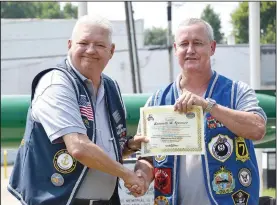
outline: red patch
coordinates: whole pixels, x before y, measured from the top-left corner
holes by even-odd
[[[207,116],[207,125],[209,129],[214,129],[219,127],[223,127],[224,125],[217,120],[213,116],[209,116],[208,118]]]
[[[154,183],[154,187],[164,195],[171,194],[172,190],[172,173],[170,168],[155,168],[154,171],[155,176]]]

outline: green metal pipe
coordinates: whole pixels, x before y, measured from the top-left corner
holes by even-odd
[[[21,140],[24,133],[25,126],[27,113],[30,102],[30,95],[2,95],[1,98],[1,140],[2,146],[18,146]],[[127,112],[127,126],[129,135],[133,135],[136,133],[137,125],[139,118],[139,108],[144,106],[144,105],[151,94],[123,94],[123,99],[126,106]],[[259,101],[260,105],[264,110],[269,118],[273,118],[275,121],[276,115],[276,98],[277,97],[260,93],[257,93],[257,97]],[[273,135],[275,140],[276,133],[276,128],[273,128],[273,124],[268,127],[268,131],[270,131],[270,142],[273,140],[272,137]],[[266,142],[268,143],[269,138],[265,137]],[[260,142],[258,146],[262,146]]]

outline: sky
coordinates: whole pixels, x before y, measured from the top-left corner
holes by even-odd
[[[231,33],[232,29],[231,20],[230,14],[235,10],[238,5],[238,2],[172,2],[172,32],[174,33],[179,23],[183,20],[189,17],[200,17],[203,10],[207,4],[210,4],[214,11],[219,14],[221,21],[222,32],[227,36]],[[166,28],[168,24],[167,19],[167,2],[133,2],[134,19],[144,19],[144,28],[150,28],[154,26]],[[111,20],[125,20],[125,15],[124,2],[88,2],[88,14],[93,14],[91,13],[99,14]],[[73,2],[74,5],[78,5],[79,3]],[[65,3],[61,3],[62,5]]]

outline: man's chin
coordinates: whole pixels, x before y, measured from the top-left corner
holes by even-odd
[[[189,71],[196,71],[200,69],[201,68],[197,65],[191,65],[187,66],[187,65],[183,67],[184,70]]]

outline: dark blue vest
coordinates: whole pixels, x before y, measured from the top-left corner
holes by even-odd
[[[25,131],[23,139],[18,151],[13,170],[8,187],[8,190],[24,204],[33,205],[70,205],[76,194],[88,170],[88,168],[80,163],[69,155],[63,142],[54,144],[51,143],[42,125],[36,122],[31,117],[31,105],[28,112]],[[103,75],[106,103],[108,109],[111,133],[115,139],[113,144],[117,161],[122,162],[122,148],[125,141],[126,131],[125,111],[119,88],[117,83],[105,75]],[[94,113],[93,103],[91,103],[91,95],[83,81],[79,77],[64,61],[56,68],[51,68],[41,72],[34,79],[32,83],[32,92],[31,99],[33,99],[35,89],[41,77],[46,73],[54,69],[60,70],[66,74],[73,84],[68,86],[74,87],[80,109],[80,113],[87,130],[87,135],[92,142],[96,142],[95,131],[95,125],[96,121]],[[120,204],[117,189],[116,187],[113,199],[115,199],[114,204]],[[93,116],[81,111],[83,108],[92,110]],[[74,80],[78,86],[74,86]]]
[[[205,136],[205,144],[206,154],[202,156],[202,165],[204,176],[206,190],[212,205],[243,205],[257,205],[259,197],[259,173],[254,148],[252,141],[235,135],[222,124],[209,114],[205,114],[204,118]],[[155,178],[154,182],[155,190],[155,200],[157,204],[162,203],[170,205],[177,205],[178,193],[178,184],[183,182],[179,181],[179,168],[180,156],[157,156],[153,158],[155,170]],[[237,84],[231,80],[214,72],[214,74],[210,81],[208,88],[206,92],[205,98],[209,97],[215,100],[219,104],[229,108],[234,109],[236,100]],[[173,105],[179,96],[175,83],[172,83],[163,90],[157,92],[153,97],[150,106],[157,105]]]

